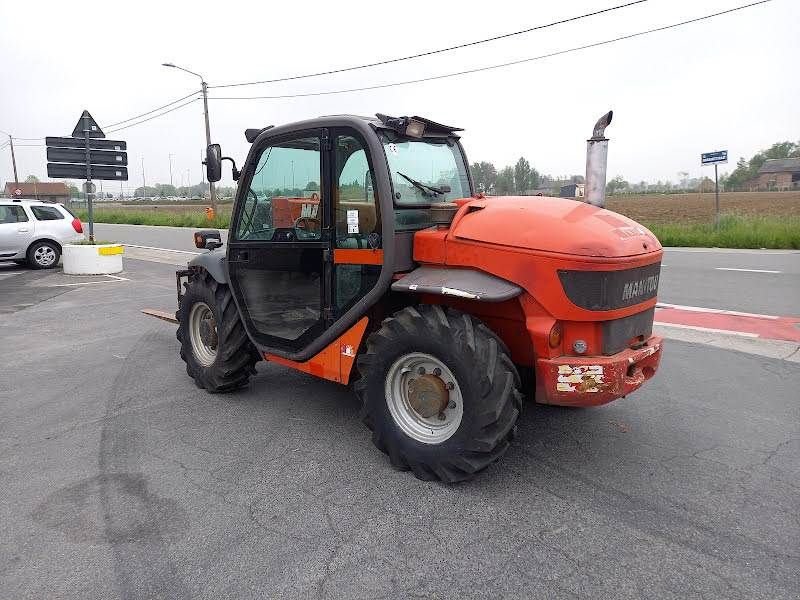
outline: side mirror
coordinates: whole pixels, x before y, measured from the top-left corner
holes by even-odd
[[[207,146],[205,163],[207,174],[207,178],[209,182],[218,182],[221,178],[221,163],[222,161],[221,148],[219,144],[211,144]]]
[[[195,232],[194,233],[194,242],[196,247],[202,249],[214,250],[215,249],[222,246],[221,237],[219,231],[215,230],[200,230]]]

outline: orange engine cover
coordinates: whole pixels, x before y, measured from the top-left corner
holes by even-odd
[[[623,215],[573,200],[544,197],[493,197],[456,200],[460,207],[449,228],[431,228],[417,232],[414,241],[414,259],[418,263],[484,271],[513,283],[525,290],[518,298],[496,304],[446,296],[426,295],[422,301],[449,305],[474,315],[483,321],[500,336],[509,348],[513,362],[535,368],[540,387],[536,394],[538,401],[557,404],[594,405],[609,401],[638,387],[657,369],[660,352],[643,358],[642,377],[629,375],[623,362],[631,357],[619,354],[604,356],[603,323],[638,315],[638,324],[648,320],[640,314],[655,308],[656,300],[651,283],[658,281],[658,269],[663,253],[660,243],[649,230]],[[578,305],[567,295],[562,278],[577,272],[608,272],[644,270],[651,274],[646,300],[615,302],[604,309]],[[615,384],[602,387],[602,393],[585,391],[579,386],[561,392],[556,388],[558,368],[577,365],[587,357]],[[636,347],[655,345],[656,339],[642,326],[643,332],[620,344]],[[559,322],[564,334],[553,345],[550,331]],[[586,350],[578,356],[572,348],[579,339]],[[603,287],[589,275],[589,289]],[[597,281],[611,281],[609,273]]]

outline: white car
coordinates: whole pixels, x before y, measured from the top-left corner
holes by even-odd
[[[0,199],[0,260],[12,260],[19,264],[26,263],[36,269],[54,268],[60,259],[63,244],[84,240],[82,224],[80,220],[61,204],[48,203],[37,201]]]

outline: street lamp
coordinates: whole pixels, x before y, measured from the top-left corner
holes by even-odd
[[[205,129],[207,146],[211,144],[209,117],[207,97],[207,84],[203,76],[185,68],[176,65],[172,63],[162,63],[162,66],[179,69],[192,75],[196,76],[201,79],[201,84],[204,106]],[[211,205],[216,214],[216,190],[213,182],[209,181],[209,188]]]
[[[170,181],[170,185],[173,186],[173,179],[172,162],[173,154],[170,153],[168,156],[169,160],[169,165]]]

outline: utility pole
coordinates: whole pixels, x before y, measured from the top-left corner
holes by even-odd
[[[146,185],[145,172],[144,163],[144,159],[142,156],[141,160],[142,168],[143,191],[143,198],[147,199]]]
[[[173,186],[173,177],[172,164],[172,160],[173,154],[169,154],[169,163],[170,181],[170,185]]]
[[[203,78],[201,78],[201,84],[203,97],[204,107],[205,126],[207,146],[211,144],[209,117],[207,98],[207,84]],[[216,191],[214,182],[209,181],[210,201],[214,212],[216,215]]]
[[[13,141],[13,136],[9,135],[10,148],[11,152],[13,170],[14,178],[14,183],[16,184],[18,183],[18,179],[14,148]]]
[[[207,92],[207,84],[203,76],[187,69],[176,65],[172,63],[162,63],[162,66],[179,69],[188,73],[196,76],[201,79],[201,89],[203,98],[206,142],[207,146],[211,144],[210,128]],[[216,212],[217,207],[216,204],[217,202],[216,191],[214,183],[209,181],[209,187],[211,207]]]

